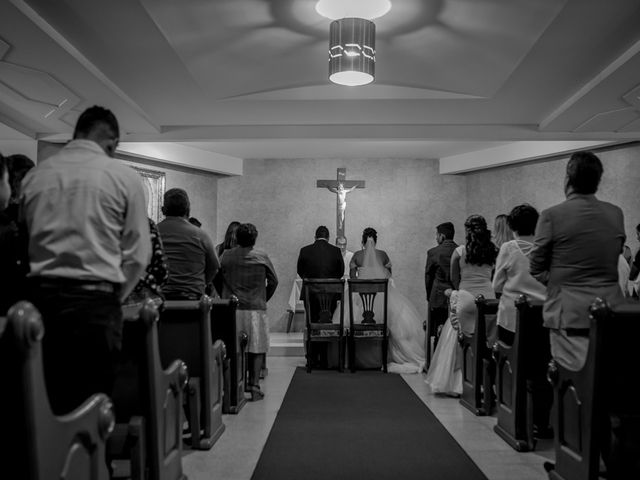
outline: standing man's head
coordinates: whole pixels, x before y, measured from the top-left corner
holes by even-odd
[[[436,239],[438,244],[440,244],[446,240],[453,240],[455,233],[455,229],[453,223],[449,222],[444,222],[436,227]]]
[[[11,189],[9,181],[9,173],[6,160],[0,153],[0,212],[4,210],[7,206],[9,202],[11,195]]]
[[[328,241],[330,236],[328,228],[325,226],[319,226],[316,230],[315,235],[315,239],[317,240],[321,239],[326,240]]]
[[[584,194],[593,194],[597,191],[603,172],[603,167],[599,158],[591,152],[587,151],[581,151],[572,154],[566,168],[565,187],[565,192],[567,195],[571,193]]]
[[[108,109],[98,106],[94,106],[85,110],[78,119],[73,135],[73,139],[81,139],[93,141],[99,145],[109,157],[114,157],[119,140],[120,135],[118,122],[114,114]]]
[[[238,246],[243,247],[253,247],[255,244],[258,235],[258,231],[254,225],[250,223],[245,223],[239,225],[236,231],[236,239]]]
[[[341,236],[336,238],[336,246],[338,246],[341,250],[343,257],[346,253],[347,249],[347,240],[346,238]]]
[[[182,217],[187,218],[189,217],[190,209],[190,202],[186,191],[180,188],[173,188],[164,193],[164,200],[162,208],[162,213],[166,216]]]

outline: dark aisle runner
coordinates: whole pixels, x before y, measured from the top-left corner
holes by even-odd
[[[318,371],[308,374],[301,367],[295,373],[251,480],[377,479],[420,480],[487,480],[483,474],[430,411],[399,375],[376,372],[339,373],[334,371]]]

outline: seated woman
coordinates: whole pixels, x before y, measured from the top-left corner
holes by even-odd
[[[413,304],[395,288],[391,275],[391,262],[386,252],[376,249],[377,233],[373,228],[367,228],[363,231],[362,242],[363,249],[354,253],[350,265],[350,278],[368,279],[383,278],[389,278],[387,305],[387,319],[389,331],[388,371],[395,373],[420,373],[425,362],[424,343],[424,331],[422,327],[422,319]],[[356,351],[356,362],[360,368],[376,367],[380,365],[381,353],[380,345],[375,343],[371,346],[359,345]],[[353,301],[354,311],[354,323],[362,320],[362,305],[359,295],[354,295]],[[383,319],[383,302],[377,299],[374,305],[375,319]],[[334,322],[338,322],[339,308],[334,315]],[[348,319],[348,308],[345,308],[345,319]]]
[[[432,392],[456,396],[462,394],[462,376],[460,370],[457,337],[462,333],[474,333],[476,318],[475,296],[482,294],[487,299],[496,298],[491,284],[491,274],[498,250],[491,240],[491,232],[487,227],[485,219],[479,215],[472,215],[465,221],[466,244],[456,248],[451,259],[451,279],[456,290],[450,293],[450,317],[445,323],[425,380],[431,388]]]

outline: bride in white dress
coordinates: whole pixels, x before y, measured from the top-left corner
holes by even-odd
[[[425,363],[424,340],[425,333],[422,327],[422,320],[419,313],[410,301],[397,290],[391,277],[391,264],[385,251],[375,249],[377,237],[376,231],[371,228],[366,228],[363,234],[363,250],[355,253],[351,261],[351,277],[362,279],[389,278],[387,306],[387,317],[389,332],[388,362],[387,367],[389,372],[396,373],[420,373]],[[374,367],[380,364],[381,352],[379,343],[371,342],[373,344],[365,348],[365,344],[358,345],[356,361],[359,367]],[[362,303],[359,295],[355,293],[353,297],[354,315],[354,322],[360,322],[362,318]],[[374,305],[375,318],[381,322],[383,317],[383,302],[381,295],[376,297]],[[349,311],[347,297],[345,312],[345,326],[348,326]],[[334,322],[339,322],[338,317],[334,314]],[[339,316],[339,308],[335,311]]]

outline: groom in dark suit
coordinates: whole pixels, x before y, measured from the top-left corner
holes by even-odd
[[[340,248],[334,246],[329,243],[329,231],[327,227],[323,226],[319,226],[316,231],[315,236],[315,242],[302,248],[300,251],[297,263],[297,273],[302,279],[309,278],[329,278],[342,279],[344,272],[344,262]],[[320,366],[326,366],[327,362],[327,344],[314,344],[314,351],[312,356]],[[316,299],[311,296],[309,305],[305,304],[305,309],[308,309],[310,317],[312,322],[318,322],[319,310],[319,305]],[[333,300],[331,306],[331,314],[337,306],[337,301]],[[305,301],[303,292],[303,301]]]
[[[323,226],[319,226],[316,231],[315,236],[315,242],[302,248],[300,251],[297,263],[297,273],[302,278],[332,278],[341,279],[344,273],[344,262],[340,248],[334,246],[329,243],[329,231],[327,227]],[[312,321],[317,321],[318,313],[318,305],[312,303],[310,312]],[[332,304],[332,310],[336,307]]]

